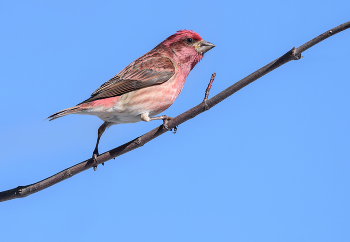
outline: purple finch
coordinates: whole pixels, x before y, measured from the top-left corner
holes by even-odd
[[[113,124],[133,123],[141,121],[163,120],[164,124],[171,118],[166,115],[154,117],[171,106],[181,91],[189,73],[199,61],[203,58],[203,54],[216,46],[204,40],[196,32],[188,30],[181,30],[167,38],[153,49],[137,59],[126,67],[111,79],[103,84],[92,94],[90,98],[73,107],[59,111],[48,117],[50,121],[69,114],[84,114],[95,115],[105,122],[98,128],[98,136],[93,156],[95,159],[98,155],[98,147],[99,141],[104,131]]]

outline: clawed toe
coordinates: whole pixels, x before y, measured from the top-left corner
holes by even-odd
[[[99,156],[98,152],[97,154],[95,153],[94,152],[92,157],[94,166],[93,167],[94,171],[98,170],[97,169],[97,157]],[[100,163],[104,166],[104,162]]]
[[[176,134],[177,130],[177,126],[174,127],[174,128],[169,131],[173,131],[173,134]]]
[[[163,125],[165,129],[169,130],[168,124],[167,126],[169,120],[174,119],[171,117],[165,116],[163,119]]]
[[[99,154],[94,152],[92,156],[94,166],[93,167],[94,171],[98,170],[97,169],[97,158]]]
[[[163,122],[163,127],[168,130],[169,128],[166,122]]]

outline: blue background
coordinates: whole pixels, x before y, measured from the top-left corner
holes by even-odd
[[[96,173],[91,169],[26,198],[7,201],[0,204],[0,241],[300,241],[350,241],[350,161],[349,58],[350,29],[324,41],[303,53],[304,59],[288,63],[243,89],[208,111],[181,125],[175,135],[169,132],[140,148],[98,167]],[[70,115],[52,122],[42,121],[54,112],[70,107],[88,98],[93,91],[131,62],[180,29],[191,29],[216,45],[191,72],[181,94],[173,105],[163,114],[176,116],[201,102],[211,74],[217,72],[210,97],[264,65],[331,28],[349,20],[350,1],[181,1],[0,1],[1,45],[0,52],[1,150],[0,191],[36,182],[91,157],[95,142],[97,129],[103,122],[94,116]],[[102,137],[99,151],[104,152],[137,137],[162,123],[155,121],[113,126]]]

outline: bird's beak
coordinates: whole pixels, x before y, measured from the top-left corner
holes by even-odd
[[[215,45],[209,42],[203,40],[201,41],[200,41],[196,47],[196,51],[200,54],[202,54],[206,52],[215,47]]]

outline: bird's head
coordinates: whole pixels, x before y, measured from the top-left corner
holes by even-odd
[[[195,64],[199,62],[202,58],[204,53],[215,47],[215,45],[202,39],[200,35],[193,31],[189,30],[180,30],[175,33],[162,42],[161,45],[165,47],[170,49],[176,56],[180,58],[182,62],[191,62],[191,70]]]

